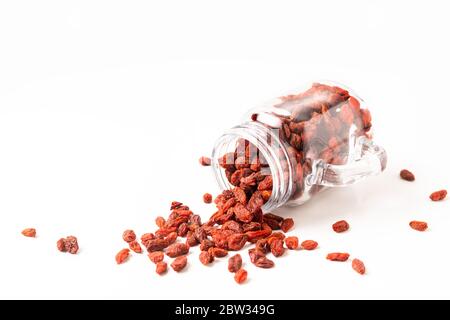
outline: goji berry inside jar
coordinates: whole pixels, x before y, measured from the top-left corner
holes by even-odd
[[[370,112],[363,100],[351,91],[342,86],[327,82],[308,85],[304,90],[297,90],[287,95],[282,96],[249,111],[244,117],[242,123],[228,130],[217,141],[212,152],[212,165],[217,181],[224,191],[238,186],[249,195],[259,192],[264,200],[263,211],[269,211],[285,205],[296,206],[308,201],[312,196],[324,188],[350,185],[366,177],[381,173],[386,167],[387,158],[385,150],[372,141],[372,120]]]

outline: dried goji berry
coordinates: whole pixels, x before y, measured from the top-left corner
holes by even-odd
[[[347,231],[349,229],[349,225],[348,222],[344,220],[342,220],[335,222],[332,226],[333,230],[338,233],[341,233]]]
[[[125,230],[123,233],[123,240],[128,243],[136,240],[136,235],[133,230]]]
[[[186,244],[182,243],[175,243],[166,248],[166,255],[172,258],[187,254],[189,252],[189,248]]]
[[[59,239],[57,242],[57,249],[62,252],[68,252],[72,254],[76,254],[78,252],[79,248],[77,240],[77,238],[73,236],[67,236],[69,237]]]
[[[169,246],[169,242],[166,239],[156,238],[157,239],[149,240],[145,243],[146,248],[148,252],[158,251],[162,251],[164,249]]]
[[[415,179],[415,177],[413,173],[405,169],[404,169],[400,171],[400,176],[403,180],[410,181],[414,181]]]
[[[228,255],[228,251],[224,249],[215,247],[213,247],[208,250],[213,256],[218,258],[227,256]]]
[[[343,262],[348,260],[349,256],[349,254],[347,253],[335,252],[333,253],[329,253],[326,258],[329,260],[334,261],[338,261]]]
[[[129,257],[130,250],[127,248],[121,250],[116,254],[115,259],[117,264],[121,264],[125,262]]]
[[[215,246],[214,242],[213,241],[208,239],[205,239],[201,241],[200,246],[200,250],[202,251],[206,251],[210,248]]]
[[[241,268],[242,264],[242,259],[239,253],[229,258],[228,263],[228,270],[233,273],[238,271]]]
[[[129,245],[130,249],[136,253],[142,253],[142,249],[138,242],[137,241],[133,241],[129,243]]]
[[[352,262],[352,268],[358,273],[362,275],[365,273],[365,267],[364,263],[360,260],[355,258]]]
[[[409,224],[412,229],[419,231],[425,231],[428,227],[427,223],[422,221],[411,221]]]
[[[187,257],[185,256],[180,256],[176,258],[175,258],[171,264],[172,269],[177,272],[179,272],[185,268],[187,264]]]
[[[163,217],[159,216],[155,219],[155,221],[156,225],[160,228],[163,228],[166,222],[166,221]]]
[[[204,203],[207,203],[208,204],[212,202],[212,195],[210,193],[206,193],[203,195],[203,199]]]
[[[178,234],[177,232],[172,232],[167,235],[166,240],[169,243],[167,244],[172,244],[177,240]]]
[[[284,247],[283,246],[283,241],[279,239],[275,239],[275,240],[271,242],[270,247],[272,253],[275,257],[279,257],[283,255],[285,251]]]
[[[282,231],[286,233],[287,232],[294,226],[294,222],[292,218],[287,218],[282,221],[280,226]]]
[[[271,260],[264,256],[257,259],[256,260],[254,263],[255,266],[257,267],[266,269],[274,267],[275,263]]]
[[[446,197],[447,193],[447,191],[445,190],[441,190],[439,191],[434,192],[430,195],[430,199],[433,201],[438,201],[442,200]]]
[[[161,251],[156,251],[148,254],[149,259],[155,264],[164,260],[164,253]]]
[[[228,249],[231,250],[236,251],[241,250],[247,241],[248,238],[247,235],[240,233],[237,234],[233,234],[228,237],[227,241]]]
[[[247,271],[244,269],[240,269],[235,273],[234,277],[235,281],[239,284],[240,284],[244,283],[247,279],[247,275],[248,275]]]
[[[162,261],[161,261],[157,263],[156,264],[156,273],[160,275],[162,275],[167,272],[167,263]]]
[[[305,249],[306,250],[313,250],[317,248],[318,244],[316,241],[312,240],[306,240],[301,243],[301,248]]]
[[[214,258],[215,257],[208,252],[210,251],[201,251],[200,256],[199,254],[199,259],[202,264],[207,265],[213,262]]]
[[[285,242],[287,248],[291,250],[296,250],[298,248],[299,242],[298,237],[294,236],[289,237],[285,238],[284,242]]]
[[[36,229],[34,228],[28,228],[24,229],[21,233],[26,237],[36,237]]]
[[[203,156],[199,158],[199,163],[203,166],[210,166],[211,164],[211,159],[209,157]]]

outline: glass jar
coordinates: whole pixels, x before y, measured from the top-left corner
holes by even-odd
[[[259,191],[264,201],[263,211],[267,212],[282,206],[296,206],[308,201],[312,196],[324,188],[346,186],[379,173],[385,169],[387,158],[385,150],[372,141],[372,130],[371,115],[363,100],[350,90],[340,85],[328,82],[312,83],[305,88],[277,98],[249,111],[243,118],[242,123],[225,132],[217,141],[213,149],[212,164],[217,181],[222,190],[226,190],[238,187],[246,191],[247,196]]]

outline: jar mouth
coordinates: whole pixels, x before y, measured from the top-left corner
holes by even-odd
[[[277,134],[260,123],[251,121],[232,128],[227,131],[216,141],[211,158],[211,163],[215,176],[217,182],[221,190],[228,190],[236,187],[230,183],[225,173],[225,169],[220,166],[219,161],[224,155],[235,150],[238,139],[245,139],[255,146],[265,159],[269,167],[272,177],[272,193],[270,198],[262,207],[263,212],[269,212],[285,204],[289,199],[292,192],[292,184],[293,172],[288,164],[289,171],[286,176],[283,171],[279,155],[273,145],[277,144],[284,153],[287,160],[289,163],[289,158],[285,149],[281,143]],[[271,145],[268,141],[268,135],[270,135]]]

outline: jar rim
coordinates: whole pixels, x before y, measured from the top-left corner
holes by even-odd
[[[292,185],[293,173],[291,164],[288,163],[289,174],[285,177],[282,167],[280,159],[275,153],[274,147],[267,142],[267,134],[271,134],[271,141],[277,144],[283,152],[288,162],[290,162],[288,154],[286,149],[280,141],[278,136],[271,130],[265,126],[255,121],[249,121],[228,130],[216,141],[211,158],[211,163],[215,176],[217,182],[222,191],[236,187],[229,182],[224,170],[219,164],[219,159],[229,151],[228,147],[233,146],[234,148],[238,139],[244,139],[248,141],[256,147],[266,160],[272,175],[273,184],[272,189],[272,194],[268,201],[262,207],[263,212],[271,211],[285,204],[290,198],[292,191]]]

